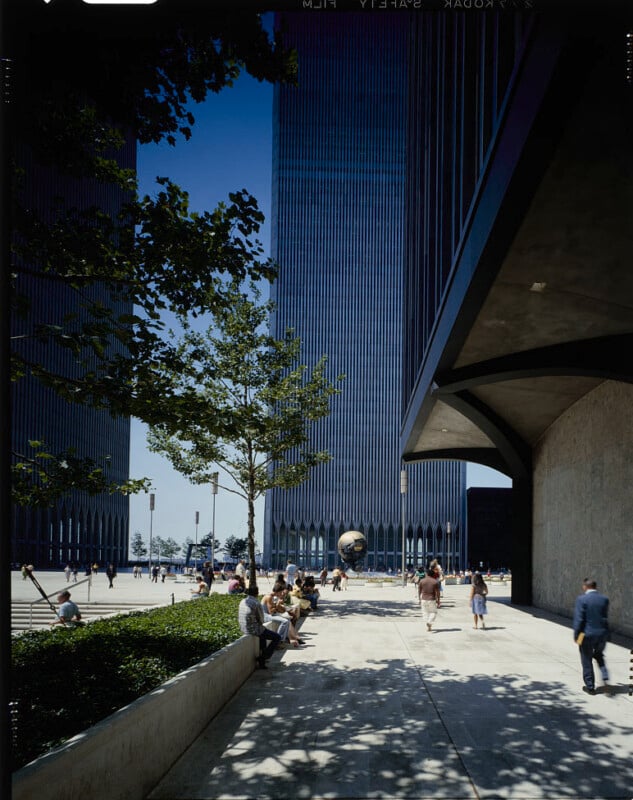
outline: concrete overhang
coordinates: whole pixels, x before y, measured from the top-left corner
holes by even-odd
[[[517,453],[527,466],[531,450],[551,425],[577,401],[605,380],[633,381],[633,147],[632,100],[603,65],[594,70],[566,122],[547,162],[530,165],[540,176],[498,264],[482,263],[475,268],[456,262],[435,333],[420,370],[417,388],[405,416],[401,442],[404,461],[457,457],[491,466],[515,475]],[[473,306],[468,289],[455,296],[460,269],[473,275],[488,269],[491,278]]]

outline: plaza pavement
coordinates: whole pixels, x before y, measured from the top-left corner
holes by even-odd
[[[583,694],[580,661],[568,620],[532,609],[509,606],[509,586],[492,583],[486,630],[473,630],[468,601],[469,586],[447,586],[434,630],[427,633],[411,587],[354,586],[351,581],[348,592],[324,590],[319,612],[304,619],[300,632],[306,646],[276,652],[267,670],[257,670],[148,797],[152,800],[183,800],[256,798],[260,800],[315,800],[319,798],[531,798],[633,798],[633,697],[629,696],[629,667],[633,642],[621,639],[606,648],[615,694]]]
[[[615,694],[583,694],[580,663],[569,620],[529,607],[510,606],[508,585],[491,583],[486,630],[474,630],[467,601],[469,586],[447,586],[433,632],[426,632],[412,587],[355,585],[351,581],[347,593],[324,589],[319,612],[302,620],[303,647],[276,652],[267,670],[257,670],[150,794],[148,800],[254,799],[261,800],[303,800],[358,798],[520,798],[524,800],[571,798],[633,798],[633,697],[629,695],[632,641],[615,636],[605,653]],[[190,584],[181,581],[154,585],[122,573],[110,591],[104,574],[96,577],[91,597],[113,603],[113,595],[129,602],[170,602],[188,597]],[[42,586],[53,591],[66,583],[55,573],[36,574]],[[17,574],[13,579],[14,598],[30,585]],[[82,586],[75,593],[80,607]],[[267,579],[260,579],[260,589],[268,586]]]
[[[120,572],[115,579],[113,588],[109,590],[109,582],[104,569],[101,569],[95,577],[93,574],[88,597],[88,585],[82,582],[86,577],[81,570],[77,576],[78,583],[75,588],[72,578],[67,584],[63,571],[34,571],[34,575],[47,595],[62,589],[68,589],[83,613],[90,617],[90,603],[129,604],[165,605],[172,603],[172,593],[174,603],[191,597],[190,591],[194,583],[180,575],[175,579],[166,579],[164,583],[158,577],[158,583],[153,584],[145,571],[141,579],[135,579],[130,572]],[[12,601],[29,602],[41,597],[37,589],[28,578],[23,580],[20,571],[12,571],[11,576]]]

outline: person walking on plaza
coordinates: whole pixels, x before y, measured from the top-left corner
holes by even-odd
[[[440,604],[443,593],[443,582],[444,576],[442,568],[438,560],[433,558],[429,565],[428,571],[438,582],[440,597]]]
[[[246,567],[244,561],[244,559],[240,559],[236,565],[234,573],[236,577],[240,577],[246,580]]]
[[[486,599],[488,592],[487,586],[481,574],[477,572],[474,576],[472,582],[469,600],[474,619],[474,629],[478,629],[478,621],[481,621],[481,628],[485,630],[485,622],[483,617],[487,614]]]
[[[320,582],[322,587],[325,587],[327,583],[327,579],[328,571],[327,567],[325,567],[321,570],[320,577]]]
[[[113,563],[109,563],[106,570],[106,574],[108,578],[109,582],[109,588],[113,588],[113,581],[117,575],[117,570]]]
[[[64,572],[66,579],[66,583],[70,582],[71,572],[72,572],[71,568],[69,564],[67,564],[64,570]]]
[[[335,567],[332,573],[332,590],[336,592],[337,588],[340,592],[341,588],[341,570],[337,567]]]
[[[426,624],[427,631],[431,631],[434,622],[440,605],[440,596],[439,581],[431,574],[427,573],[418,583],[418,594],[420,605]]]
[[[214,581],[214,570],[212,565],[210,561],[206,561],[203,565],[202,574],[207,585],[210,593],[212,589],[212,585]]]
[[[290,591],[294,587],[297,575],[297,567],[290,558],[287,562],[285,577],[286,583]]]
[[[414,573],[412,581],[414,585],[415,595],[417,599],[419,597],[418,590],[418,585],[420,580],[425,577],[426,573],[425,569],[420,565],[418,565]]]
[[[606,691],[609,695],[611,691],[608,683],[609,677],[604,657],[604,652],[609,636],[608,614],[609,606],[609,601],[607,597],[597,591],[597,582],[590,578],[584,578],[582,585],[583,593],[576,598],[573,621],[573,631],[574,641],[579,645],[579,649],[583,675],[583,691],[591,695],[595,694],[595,681],[593,665],[593,659],[597,662]]]
[[[257,636],[259,640],[259,656],[257,660],[260,668],[266,668],[266,662],[272,655],[274,651],[281,641],[280,635],[276,632],[270,630],[264,626],[264,611],[258,599],[259,591],[257,585],[247,587],[247,595],[240,603],[238,609],[238,619],[240,630],[245,634]]]

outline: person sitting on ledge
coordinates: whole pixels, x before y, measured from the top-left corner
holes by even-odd
[[[265,622],[274,622],[278,623],[277,631],[281,637],[282,642],[287,640],[295,647],[302,643],[298,636],[294,624],[294,615],[296,612],[291,613],[285,605],[283,592],[287,591],[285,582],[274,584],[273,589],[262,597],[261,602],[264,612]]]
[[[233,576],[228,582],[227,588],[228,594],[245,594],[245,581],[243,577],[239,576]]]
[[[318,601],[320,597],[319,589],[317,588],[314,576],[311,575],[306,577],[303,581],[302,590],[303,588],[304,595],[311,603],[312,610],[316,610]]]
[[[202,576],[198,576],[196,580],[197,580],[197,584],[196,588],[191,590],[192,599],[197,599],[201,597],[209,597],[209,588],[206,582]]]
[[[303,613],[317,610],[317,596],[308,590],[306,591],[300,578],[296,578],[293,588],[290,593],[292,599],[291,601],[299,604]]]
[[[259,637],[259,656],[257,660],[260,668],[266,668],[266,663],[282,640],[279,633],[268,629],[264,625],[264,611],[258,599],[259,591],[257,585],[250,585],[246,591],[246,597],[239,603],[238,614],[239,627],[243,634],[252,635]]]

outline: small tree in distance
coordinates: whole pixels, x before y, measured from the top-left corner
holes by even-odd
[[[275,339],[268,331],[273,302],[260,302],[260,292],[251,284],[248,295],[235,282],[226,289],[233,302],[214,311],[213,325],[204,332],[187,331],[179,345],[180,370],[169,372],[168,379],[173,389],[189,396],[193,390],[198,396],[195,415],[185,407],[176,429],[161,425],[151,427],[148,439],[151,450],[166,455],[176,470],[196,484],[209,483],[216,464],[233,483],[221,487],[244,498],[248,506],[248,559],[255,565],[255,500],[271,487],[292,488],[306,480],[313,468],[330,460],[331,454],[314,446],[310,436],[312,424],[329,414],[331,397],[340,391],[326,378],[327,357],[323,356],[311,370],[299,362],[301,342],[289,329],[283,339]],[[249,582],[252,587],[256,582],[255,570],[251,568]]]
[[[162,538],[158,536],[153,536],[151,544],[151,549],[150,556],[156,556],[159,562],[164,552],[163,548],[164,546],[164,542]]]
[[[161,553],[166,559],[172,560],[177,554],[180,549],[181,545],[177,542],[171,537],[169,537],[165,540],[162,540],[162,544]]]
[[[135,531],[132,537],[130,546],[132,554],[137,558],[141,558],[147,555],[148,549],[143,540],[142,535],[140,531]]]
[[[189,553],[189,546],[194,544],[194,540],[190,537],[186,537],[181,549],[182,555],[185,559]]]
[[[215,552],[219,552],[222,545],[220,541],[216,537],[215,540],[212,531],[203,537],[199,542],[199,546],[203,547],[206,550],[212,548]]]
[[[233,536],[227,538],[224,548],[224,553],[234,559],[239,559],[247,557],[248,553],[248,538],[240,538]]]

